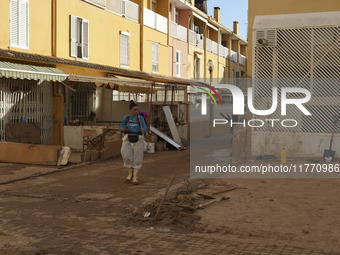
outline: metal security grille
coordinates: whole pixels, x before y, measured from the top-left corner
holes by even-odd
[[[52,86],[50,82],[37,83],[36,81],[15,79],[0,78],[0,141],[6,141],[6,124],[13,123],[40,123],[40,127],[36,127],[41,129],[41,144],[52,144],[53,138],[53,118],[52,114],[53,108],[53,93]]]
[[[340,114],[340,27],[318,27],[316,28],[302,28],[259,31],[255,31],[256,46],[255,44],[253,93],[255,108],[259,110],[266,110],[272,107],[272,88],[277,86],[279,91],[278,98],[279,102],[277,111],[270,116],[256,116],[257,119],[293,119],[298,121],[298,127],[288,129],[294,132],[329,133],[332,128],[333,116]],[[303,105],[311,112],[312,116],[304,116],[302,112],[294,105],[287,105],[287,116],[281,116],[281,96],[280,89],[283,87],[296,87],[305,88],[310,91],[312,95],[312,99],[307,103]],[[288,132],[281,124],[273,126],[267,124],[260,128],[256,128],[254,131],[263,131]],[[300,98],[305,96],[297,93],[295,94],[289,94],[287,98]],[[340,133],[340,127],[335,131]]]
[[[85,123],[86,121],[90,121],[92,113],[96,112],[95,111],[96,94],[95,85],[92,83],[85,83],[83,84],[76,84],[72,85],[72,87],[75,91],[71,92],[70,97],[70,106],[69,104],[70,112],[71,113],[69,119],[71,121],[78,121],[81,125]]]

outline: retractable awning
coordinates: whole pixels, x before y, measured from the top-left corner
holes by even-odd
[[[17,79],[40,80],[53,81],[57,81],[61,82],[67,79],[68,75],[56,68],[50,67],[39,66],[23,64],[7,62],[0,61],[0,79],[1,77]]]
[[[68,76],[68,82],[79,82],[94,83],[98,87],[102,87],[120,91],[120,92],[141,93],[151,93],[152,83],[151,81],[144,81],[146,80],[128,78],[119,76],[120,77],[101,77],[87,76],[73,75]],[[153,87],[152,94],[156,93],[156,89]]]

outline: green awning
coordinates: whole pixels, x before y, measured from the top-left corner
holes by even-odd
[[[0,61],[0,78],[3,77],[7,78],[20,79],[37,80],[44,81],[42,80],[51,81],[57,81],[61,82],[67,79],[68,75],[56,68],[31,65],[21,64],[8,62],[4,62]]]

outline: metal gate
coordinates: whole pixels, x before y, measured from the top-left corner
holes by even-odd
[[[293,119],[298,121],[299,125],[288,130],[293,132],[316,133],[328,133],[331,131],[333,115],[340,114],[340,102],[339,104],[340,93],[340,27],[332,26],[327,27],[296,28],[255,30],[254,69],[253,91],[255,108],[261,110],[266,110],[270,108],[272,104],[272,87],[278,87],[279,92],[278,96],[279,102],[281,97],[280,88],[285,87],[298,87],[305,88],[310,91],[312,95],[312,99],[304,105],[312,114],[312,116],[304,116],[300,110],[294,106],[287,106],[287,114],[286,119]],[[274,128],[269,125],[264,125],[263,127],[254,129],[254,132],[261,131],[288,132],[282,125],[276,125]],[[255,116],[259,119],[282,119],[280,112],[280,106],[278,110],[270,116]],[[296,93],[289,96],[289,98],[301,98],[301,94]],[[340,134],[340,126],[336,131]]]
[[[53,140],[53,118],[52,114],[53,110],[53,95],[52,84],[49,82],[39,82],[31,80],[26,80],[2,78],[0,80],[0,141],[6,141],[6,124],[11,123],[40,123],[39,129],[41,130],[41,144],[52,144]]]

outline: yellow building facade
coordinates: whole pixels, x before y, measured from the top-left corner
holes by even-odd
[[[70,110],[68,107],[72,92],[64,86],[80,83],[91,83],[99,86],[102,81],[109,83],[108,79],[129,78],[140,79],[141,83],[146,82],[162,84],[163,88],[169,85],[170,90],[177,86],[182,86],[181,96],[173,97],[168,95],[164,102],[176,100],[186,102],[188,98],[185,86],[189,86],[193,79],[209,82],[210,75],[209,62],[215,63],[212,78],[219,83],[237,75],[246,73],[247,42],[239,37],[237,29],[231,30],[220,24],[220,9],[216,9],[213,19],[193,1],[175,0],[9,0],[2,0],[0,4],[1,15],[0,20],[0,60],[4,69],[12,63],[22,64],[24,69],[31,69],[27,66],[46,68],[52,68],[61,77],[68,76],[73,78],[64,81],[64,85],[54,78],[47,81],[54,82],[53,89],[45,93],[52,93],[53,101],[53,117],[52,124],[58,122],[53,127],[53,144],[63,144],[63,122],[67,123]],[[88,100],[87,104],[97,104],[93,107],[101,108],[100,103],[93,103],[94,97]],[[0,123],[0,132],[4,133],[5,121]],[[111,94],[96,98],[111,98],[112,91],[105,91]],[[126,101],[126,92],[120,92]],[[105,79],[96,81],[96,77]],[[40,80],[35,77],[37,85]]]

